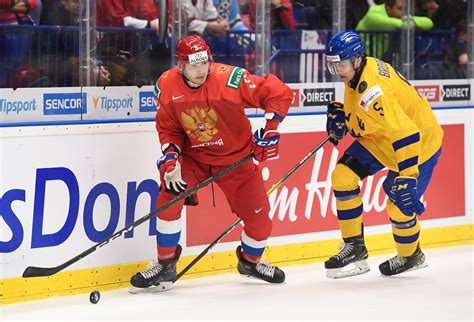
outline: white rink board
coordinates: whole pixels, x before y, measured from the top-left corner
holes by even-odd
[[[85,203],[94,187],[106,187],[107,191],[117,191],[120,210],[115,231],[124,227],[128,184],[158,181],[158,174],[155,163],[161,154],[153,122],[137,123],[20,127],[0,128],[1,175],[0,180],[0,196],[4,201],[7,193],[11,193],[17,200],[11,203],[14,216],[9,215],[9,225],[0,219],[0,242],[7,242],[11,245],[20,244],[13,252],[0,253],[0,279],[20,276],[27,266],[55,266],[78,254],[96,243],[90,240],[85,231],[84,218]],[[133,238],[120,237],[67,269],[76,269],[142,261],[155,257],[155,238],[148,235],[149,225],[145,223],[136,229]],[[473,194],[474,178],[472,173],[474,137],[474,109],[469,109],[435,111],[436,115],[442,124],[465,124],[465,146],[467,217],[433,220],[427,225],[436,227],[473,223]],[[52,234],[62,229],[65,224],[70,203],[67,185],[62,180],[48,180],[44,190],[44,216],[42,221],[32,215],[35,202],[40,205],[37,174],[59,176],[69,173],[69,185],[73,186],[76,181],[79,192],[77,220],[71,222],[72,231],[64,241],[53,247],[32,247],[33,226],[36,226],[36,242],[38,246],[38,231],[42,229],[43,235]],[[325,130],[325,115],[289,116],[280,130],[284,133],[293,133]],[[97,231],[105,229],[111,217],[111,202],[102,194],[96,200],[93,207],[93,225]],[[338,238],[339,232],[328,232],[271,238],[269,244],[287,244]],[[135,213],[135,220],[150,212],[150,197],[144,193],[138,200]],[[388,225],[367,228],[367,234],[390,232]],[[234,249],[236,243],[224,243],[215,248],[215,252]],[[262,118],[251,118],[254,130],[265,123]],[[184,255],[197,255],[203,248],[185,249]],[[40,238],[42,243],[55,242],[47,238]],[[13,237],[11,226],[16,227]],[[54,169],[47,173],[43,169]],[[183,219],[183,232],[185,223]]]
[[[81,87],[59,88],[36,88],[0,89],[0,124],[13,123],[28,123],[35,122],[48,123],[62,121],[97,120],[125,120],[148,119],[154,118],[156,109],[153,97],[153,86],[144,86],[140,88],[133,86],[121,86],[119,87]],[[472,92],[474,80],[465,79],[457,80],[421,80],[411,81],[421,95],[426,96],[433,107],[459,107],[474,106],[474,99]],[[342,101],[344,94],[344,84],[340,82],[330,82],[326,83],[305,83],[287,84],[294,92],[294,99],[290,109],[290,113],[303,113],[319,111],[325,111],[328,103],[334,100]],[[262,110],[248,107],[247,114],[263,114]]]

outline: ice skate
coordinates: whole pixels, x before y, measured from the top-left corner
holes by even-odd
[[[176,269],[176,265],[182,250],[180,245],[178,245],[174,259],[163,260],[156,262],[152,262],[145,271],[137,273],[132,277],[130,282],[132,286],[128,291],[133,294],[142,293],[151,293],[165,291],[171,289],[174,285],[173,283],[176,278],[177,273]]]
[[[285,274],[282,270],[275,266],[271,266],[271,265],[264,261],[257,263],[253,263],[246,260],[243,256],[243,251],[241,246],[239,246],[236,251],[238,259],[238,264],[237,268],[239,273],[246,276],[259,279],[271,283],[283,283],[285,280]]]
[[[429,266],[425,261],[425,256],[418,245],[415,251],[412,255],[407,257],[403,257],[398,255],[384,262],[379,265],[379,269],[382,275],[389,276],[396,275],[405,272],[415,270]]]
[[[368,253],[364,243],[363,235],[348,238],[344,238],[344,242],[340,246],[341,251],[337,255],[333,256],[325,262],[325,267],[327,270],[326,276],[329,278],[336,279],[359,275],[369,272],[370,268],[367,263]]]

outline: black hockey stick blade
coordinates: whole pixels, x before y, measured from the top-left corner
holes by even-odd
[[[111,241],[119,237],[124,233],[138,226],[147,221],[158,213],[163,211],[178,202],[184,199],[206,186],[253,158],[253,151],[251,154],[229,166],[213,176],[205,180],[184,193],[181,194],[174,199],[170,201],[141,218],[125,227],[99,243],[89,248],[83,252],[67,261],[66,262],[55,267],[35,267],[31,266],[27,267],[23,273],[22,277],[26,278],[33,277],[41,277],[54,275],[76,262],[90,254],[99,248],[106,245]]]
[[[210,244],[192,261],[180,272],[177,275],[173,282],[174,283],[177,281],[199,261],[203,257],[207,254],[210,249],[211,249],[216,245],[238,225],[243,219],[239,218],[222,233]],[[285,181],[297,170],[331,138],[328,136],[314,148],[297,164],[289,171],[287,173],[284,177],[274,184],[272,186],[266,193],[268,197],[272,193]]]

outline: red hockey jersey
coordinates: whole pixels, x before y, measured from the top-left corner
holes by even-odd
[[[282,117],[286,116],[293,97],[291,89],[271,73],[265,77],[253,76],[243,68],[213,63],[208,78],[204,84],[198,88],[193,89],[186,84],[178,67],[168,70],[158,80],[154,89],[157,107],[156,126],[161,144],[172,143],[180,147],[183,154],[187,154],[200,162],[211,165],[229,165],[243,158],[252,151],[252,132],[250,122],[245,114],[244,107],[253,107],[262,108],[267,113],[276,113]]]

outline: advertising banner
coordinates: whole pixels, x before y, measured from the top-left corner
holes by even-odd
[[[269,197],[273,222],[272,236],[288,236],[300,234],[339,230],[334,197],[331,187],[331,173],[344,151],[353,140],[347,138],[336,148],[331,143],[325,146],[311,159],[287,180]],[[420,218],[421,221],[442,218],[461,217],[466,215],[465,202],[464,139],[464,124],[442,126],[445,132],[443,152],[428,189],[424,195],[423,200],[427,210]],[[207,245],[236,219],[228,207],[224,194],[220,190],[207,188],[199,192],[200,207],[187,207],[187,246]],[[265,163],[262,171],[268,189],[291,169],[292,165],[297,163],[325,137],[325,132],[311,133],[288,133],[282,137],[280,151],[281,157],[277,160]],[[385,211],[385,202],[387,198],[382,186],[388,170],[384,169],[375,175],[364,180],[361,187],[361,193],[364,203],[364,223],[366,227],[389,224],[389,218]],[[241,228],[235,230],[224,239],[224,241],[239,241]],[[450,182],[450,189],[446,189],[446,182]],[[293,150],[298,145],[298,154]]]
[[[55,266],[78,254],[153,210],[159,189],[156,162],[161,154],[153,122],[125,123],[110,124],[41,126],[0,128],[1,175],[0,180],[0,266],[1,278],[16,277],[28,266]],[[290,244],[339,238],[338,227],[330,179],[331,172],[344,150],[354,140],[348,136],[337,148],[328,143],[269,196],[273,229],[269,244]],[[472,194],[473,174],[468,164],[472,164],[473,128],[471,110],[438,111],[445,133],[443,152],[429,188],[424,197],[427,212],[420,217],[422,225],[429,224],[434,227],[472,223],[472,198],[465,198]],[[236,218],[231,212],[220,189],[215,184],[198,192],[199,206],[184,208],[181,220],[183,255],[195,255],[225,230]],[[289,116],[281,128],[282,134],[280,159],[262,164],[262,175],[268,189],[281,178],[324,138],[325,115]],[[125,234],[67,269],[77,269],[142,261],[156,257],[156,218]],[[385,195],[381,189],[386,170],[362,182],[361,191],[364,202],[364,220],[368,235],[391,231],[384,209]],[[54,95],[45,97],[53,107],[62,104],[84,108],[82,95]],[[212,251],[227,251],[234,249],[240,237],[241,226],[237,228]],[[256,129],[264,119],[251,118],[252,126]],[[87,110],[93,109],[88,101]],[[379,226],[383,231],[374,232]]]

